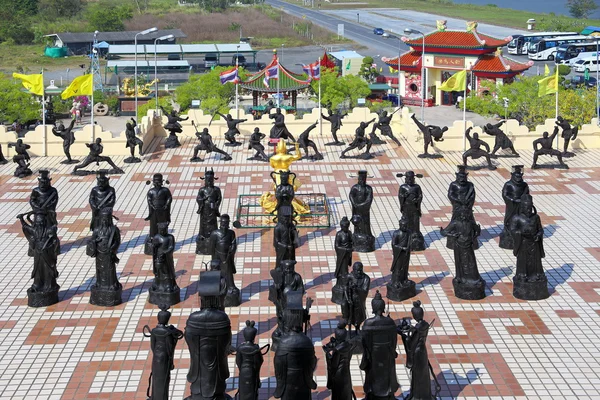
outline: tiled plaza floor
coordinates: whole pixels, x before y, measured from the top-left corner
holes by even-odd
[[[317,140],[326,157],[322,162],[300,161],[292,167],[304,185],[299,192],[327,193],[333,213],[331,229],[302,229],[297,267],[314,302],[311,335],[319,361],[315,374],[318,387],[312,398],[327,399],[326,368],[321,345],[332,333],[341,310],[329,300],[335,266],[333,241],[340,218],[350,213],[348,195],[358,169],[367,169],[376,195],[371,216],[378,249],[373,253],[355,255],[372,279],[368,308],[376,288],[384,295],[392,257],[390,242],[400,214],[396,195],[400,181],[394,174],[411,169],[426,176],[419,181],[424,193],[422,229],[429,247],[426,251],[412,254],[410,277],[417,282],[427,321],[436,318],[428,339],[431,365],[442,387],[441,398],[498,399],[600,399],[600,267],[600,150],[580,151],[569,163],[571,170],[528,170],[525,174],[545,228],[546,271],[552,296],[536,303],[517,300],[511,295],[515,263],[512,252],[498,248],[498,235],[502,229],[504,205],[500,192],[513,163],[531,165],[532,153],[524,150],[520,159],[500,159],[497,171],[471,171],[469,176],[476,186],[475,218],[482,227],[481,248],[476,252],[481,273],[487,283],[488,297],[481,301],[465,301],[454,298],[451,284],[454,268],[452,256],[437,230],[448,223],[451,207],[446,195],[461,155],[453,152],[441,160],[422,160],[404,141],[401,149],[391,145],[374,146],[375,160],[338,160],[339,148],[323,146],[324,140]],[[175,262],[183,302],[173,308],[172,323],[183,329],[187,317],[199,308],[197,280],[207,258],[194,254],[198,222],[195,199],[205,167],[214,167],[224,198],[220,212],[235,215],[238,194],[266,192],[271,186],[268,164],[245,161],[252,154],[244,145],[233,150],[234,162],[223,162],[210,155],[205,163],[189,164],[193,143],[187,142],[179,149],[165,151],[155,142],[156,151],[141,164],[125,165],[125,175],[110,177],[117,192],[116,214],[123,237],[118,263],[124,303],[114,309],[89,306],[90,286],[94,281],[95,261],[84,254],[89,222],[88,196],[96,178],[69,176],[70,167],[59,164],[60,158],[33,158],[32,169],[49,168],[59,194],[58,219],[63,254],[59,258],[60,302],[50,308],[27,308],[26,290],[31,284],[32,259],[27,256],[27,244],[15,215],[30,210],[27,201],[31,190],[37,183],[36,176],[21,180],[12,177],[13,163],[0,167],[0,399],[145,399],[151,363],[149,340],[142,335],[143,325],[156,325],[157,308],[148,303],[148,289],[153,278],[150,257],[143,254],[143,242],[147,233],[146,182],[156,171],[165,174],[174,197],[171,229],[177,240]],[[275,324],[274,307],[268,300],[269,271],[275,262],[271,229],[238,230],[237,285],[242,290],[243,306],[227,309],[234,331],[234,346],[246,318],[257,320],[260,344],[268,343]],[[190,357],[184,340],[178,344],[171,383],[173,399],[181,399],[190,392],[186,380]],[[261,399],[271,398],[275,384],[271,353],[263,364]],[[403,349],[398,348],[397,373],[404,396],[410,387]],[[396,320],[409,315],[412,300],[389,304],[390,315]],[[361,358],[355,355],[352,366],[354,390],[361,399],[363,373],[358,367]],[[236,392],[238,372],[230,356],[230,395]],[[114,158],[121,166],[123,157]]]

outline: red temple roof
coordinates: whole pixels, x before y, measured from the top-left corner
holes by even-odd
[[[400,56],[400,67],[404,70],[416,69],[420,69],[422,64],[422,58],[420,52],[410,51],[405,53]],[[383,57],[381,60],[389,66],[397,69],[398,63],[398,57],[393,58],[389,58]]]
[[[520,73],[530,68],[534,64],[532,60],[527,63],[520,63],[508,58],[506,58],[499,54],[494,53],[490,54],[480,55],[477,62],[473,65],[472,70],[474,72],[497,73]]]
[[[467,31],[455,31],[451,30],[439,31],[439,30],[425,35],[425,47],[434,48],[452,48],[475,49],[490,49],[504,46],[509,43],[513,38],[509,37],[502,39],[495,38],[484,34],[479,33],[475,30]],[[420,49],[422,45],[422,37],[411,39],[404,37],[401,39],[408,45],[416,49]]]

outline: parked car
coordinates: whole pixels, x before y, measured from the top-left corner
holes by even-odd
[[[218,62],[218,57],[217,53],[209,53],[205,55],[205,60],[204,64],[205,68],[210,68],[216,66]]]
[[[384,33],[384,32],[383,28],[374,28],[373,33],[376,35],[383,35]]]
[[[180,54],[168,54],[167,59],[167,60],[171,61],[175,61],[183,59],[182,58]]]
[[[237,61],[239,66],[244,67],[246,66],[246,59],[244,55],[239,55],[237,54],[232,57],[232,65],[236,65],[236,59]]]
[[[583,86],[590,87],[595,87],[596,85],[596,78],[590,76],[586,81],[585,76],[582,75],[578,75],[573,77],[568,85],[565,86],[568,88],[575,88]]]

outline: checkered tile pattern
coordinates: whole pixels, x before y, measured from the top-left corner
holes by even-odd
[[[321,346],[333,332],[341,310],[329,300],[335,266],[334,237],[341,218],[350,215],[348,193],[358,169],[367,169],[376,195],[372,212],[373,230],[377,240],[377,251],[369,254],[354,254],[372,278],[371,298],[377,288],[384,294],[392,258],[390,241],[400,215],[396,194],[400,181],[394,174],[412,169],[425,175],[419,182],[424,192],[422,228],[429,249],[412,255],[410,276],[417,284],[418,298],[423,303],[427,320],[436,319],[428,339],[430,359],[444,399],[599,399],[600,369],[597,346],[600,335],[600,209],[600,150],[583,151],[567,161],[572,169],[525,171],[545,228],[545,267],[552,295],[545,301],[525,302],[511,296],[515,259],[510,252],[497,247],[503,220],[502,184],[508,179],[511,163],[531,165],[532,152],[523,151],[520,159],[500,159],[497,171],[480,170],[469,173],[478,193],[474,216],[482,226],[481,247],[477,252],[479,268],[487,284],[487,298],[476,302],[454,298],[451,283],[454,271],[453,257],[437,230],[448,223],[451,210],[446,194],[461,154],[450,153],[442,160],[422,160],[406,141],[400,149],[392,145],[374,146],[375,160],[338,160],[340,148],[323,146],[326,138],[316,140],[326,157],[322,162],[299,161],[292,167],[303,184],[300,192],[326,192],[333,214],[333,226],[328,229],[301,229],[301,247],[297,250],[298,270],[304,278],[309,295],[314,299],[311,334],[319,361],[315,375],[318,386],[313,399],[327,399],[326,367]],[[145,183],[156,171],[165,174],[174,197],[171,229],[177,240],[175,264],[183,302],[173,308],[172,323],[182,329],[189,315],[200,308],[197,293],[198,276],[208,258],[194,254],[198,222],[195,199],[205,167],[213,167],[224,194],[221,212],[235,215],[238,194],[259,193],[271,189],[268,164],[245,161],[253,154],[243,146],[233,150],[234,161],[225,163],[212,153],[203,164],[188,163],[194,144],[188,139],[181,148],[165,150],[157,139],[151,144],[155,151],[140,164],[125,165],[125,174],[110,177],[118,195],[115,211],[123,235],[118,270],[124,288],[122,305],[109,309],[89,305],[90,287],[94,281],[95,263],[84,254],[90,216],[87,198],[96,178],[70,176],[70,167],[59,164],[62,158],[35,158],[32,169],[49,168],[59,195],[58,217],[62,251],[59,261],[60,303],[44,309],[27,308],[26,296],[32,264],[16,215],[28,211],[27,199],[37,178],[17,179],[12,176],[14,164],[0,166],[0,242],[1,266],[0,354],[0,399],[145,399],[151,364],[149,340],[142,335],[143,326],[156,324],[157,308],[146,301],[152,280],[151,259],[142,252],[148,228],[146,221]],[[226,310],[232,321],[234,346],[246,319],[257,320],[259,344],[268,343],[276,322],[274,306],[268,301],[269,271],[275,260],[270,229],[239,230],[236,284],[242,289],[242,306]],[[178,344],[172,380],[172,398],[179,399],[190,393],[185,377],[191,360],[184,341]],[[271,398],[275,387],[272,354],[268,355],[263,366],[260,399]],[[404,350],[399,348],[396,369],[404,396],[409,390]],[[352,366],[353,385],[358,399],[363,395],[359,356],[354,356]],[[389,312],[396,320],[409,315],[412,300],[389,304]],[[230,360],[229,394],[235,393],[238,382],[233,356]],[[113,158],[121,166],[123,156]]]

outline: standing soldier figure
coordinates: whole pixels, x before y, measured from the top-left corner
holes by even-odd
[[[220,214],[219,210],[222,199],[222,194],[220,188],[214,185],[214,181],[219,178],[216,178],[213,169],[205,171],[205,176],[199,179],[205,180],[205,185],[199,189],[196,199],[198,206],[197,214],[200,214],[200,226],[196,241],[196,254],[202,254],[207,255],[210,253],[209,244],[209,238],[212,232],[218,228],[217,219]]]
[[[245,341],[240,344],[236,350],[236,364],[239,370],[239,389],[235,399],[244,400],[259,400],[258,393],[261,386],[260,377],[260,370],[264,360],[264,356],[269,350],[271,344],[267,344],[261,348],[254,342],[258,331],[255,327],[255,322],[247,320],[246,327],[241,331]]]
[[[148,237],[146,238],[144,251],[146,255],[153,255],[152,243],[152,239],[158,232],[158,223],[165,222],[171,222],[171,210],[172,196],[170,190],[163,186],[163,175],[159,173],[154,174],[152,182],[153,186],[147,193],[147,199],[149,214],[144,220],[150,222],[150,228]],[[151,181],[147,181],[146,184],[149,185]],[[170,182],[166,181],[167,185]]]
[[[343,142],[338,140],[337,131],[341,128],[342,124],[342,119],[349,114],[346,113],[342,115],[336,110],[333,114],[329,108],[328,110],[329,117],[324,115],[325,114],[321,114],[322,118],[330,122],[331,124],[331,133],[333,137],[334,141],[329,143],[325,144],[326,146],[333,145],[339,146],[346,144]]]
[[[92,217],[90,223],[90,230],[94,230],[96,222],[99,216],[99,212],[102,208],[107,207],[113,208],[116,202],[116,193],[114,188],[109,185],[109,178],[107,175],[108,170],[99,170],[97,173],[97,185],[91,191],[89,197],[89,202],[92,213]]]
[[[34,213],[45,213],[49,226],[57,225],[56,208],[59,198],[57,189],[51,186],[51,180],[48,170],[39,170],[40,176],[38,179],[38,187],[32,190],[29,203]]]
[[[143,141],[136,136],[136,129],[135,129],[137,125],[135,119],[131,118],[131,122],[126,123],[126,130],[125,132],[127,141],[126,145],[130,150],[131,156],[123,161],[126,163],[138,163],[142,161],[137,157],[135,157],[135,147],[139,147],[139,155],[142,156],[144,155],[143,150]]]
[[[212,232],[210,236],[210,243],[211,255],[213,259],[219,259],[221,262],[221,271],[226,280],[228,290],[225,302],[225,307],[239,306],[241,303],[241,294],[239,289],[235,286],[234,275],[236,274],[235,259],[235,254],[237,250],[237,242],[235,232],[229,228],[230,218],[228,214],[223,214],[220,218],[220,227]]]

